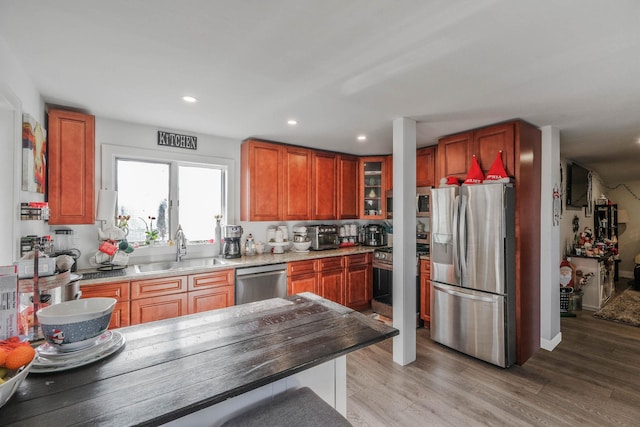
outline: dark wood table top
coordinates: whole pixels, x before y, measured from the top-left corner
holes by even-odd
[[[357,312],[309,293],[279,298],[118,329],[126,338],[126,345],[116,353],[98,362],[66,371],[46,374],[30,373],[9,402],[0,409],[0,425],[110,425],[117,426],[161,424],[183,416],[396,335],[398,331]]]

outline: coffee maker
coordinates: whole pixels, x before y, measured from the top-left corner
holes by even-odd
[[[384,246],[385,242],[384,235],[384,226],[377,224],[371,224],[363,226],[364,232],[364,239],[363,244],[366,246]]]
[[[224,235],[223,254],[224,258],[241,258],[241,245],[240,240],[243,232],[243,228],[239,225],[225,225],[224,228]]]

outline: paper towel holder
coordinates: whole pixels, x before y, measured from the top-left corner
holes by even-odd
[[[100,189],[98,196],[98,201],[95,221],[101,221],[103,230],[109,226],[114,224],[115,220],[115,216],[117,196],[117,191],[114,190]]]

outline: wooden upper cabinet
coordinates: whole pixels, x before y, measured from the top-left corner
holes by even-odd
[[[379,156],[375,157],[366,157],[360,158],[360,174],[359,178],[360,186],[360,191],[359,195],[360,199],[360,219],[386,219],[386,196],[387,176],[386,172],[387,160],[386,156]]]
[[[312,192],[312,151],[304,148],[291,146],[282,146],[283,154],[283,160],[282,164],[284,181],[283,200],[283,220],[305,220],[310,218],[311,214]]]
[[[333,153],[314,151],[312,155],[312,177],[313,191],[312,214],[311,218],[315,220],[334,220],[338,219],[338,210],[337,206],[338,198],[338,170],[337,155]]]
[[[393,188],[393,157],[392,155],[388,155],[384,157],[386,158],[385,165],[386,185],[386,190],[392,190]]]
[[[506,171],[509,176],[515,176],[515,153],[514,122],[495,125],[473,131],[473,149],[472,154],[475,154],[482,170],[486,174],[495,160],[498,152],[502,150],[502,161]]]
[[[498,152],[502,150],[502,161],[508,176],[515,176],[515,122],[510,122],[488,126],[480,129],[440,138],[437,150],[437,178],[436,183],[443,177],[455,176],[461,179],[465,179],[471,165],[472,156],[475,155],[480,166],[485,174],[487,173],[496,158]]]
[[[241,221],[277,221],[282,219],[283,193],[283,149],[281,145],[255,140],[246,140],[241,147]]]
[[[444,137],[439,140],[437,151],[438,156],[436,178],[436,183],[439,183],[439,180],[444,177],[454,176],[463,180],[466,178],[471,161],[473,141],[473,132],[466,132]]]
[[[436,174],[435,170],[436,166],[436,153],[437,147],[433,146],[418,149],[416,153],[416,187],[436,187]]]
[[[48,165],[48,200],[50,211],[49,224],[53,225],[64,224],[95,224],[94,185],[95,133],[95,116],[63,110],[51,109],[48,114]]]
[[[357,219],[359,212],[358,194],[359,182],[359,159],[354,156],[338,155],[338,196],[337,200],[338,214],[338,219]]]

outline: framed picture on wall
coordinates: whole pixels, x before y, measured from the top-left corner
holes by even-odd
[[[24,113],[23,118],[22,147],[23,164],[22,171],[22,190],[27,191],[41,193],[45,192],[47,172],[46,155],[46,131],[31,115]]]

